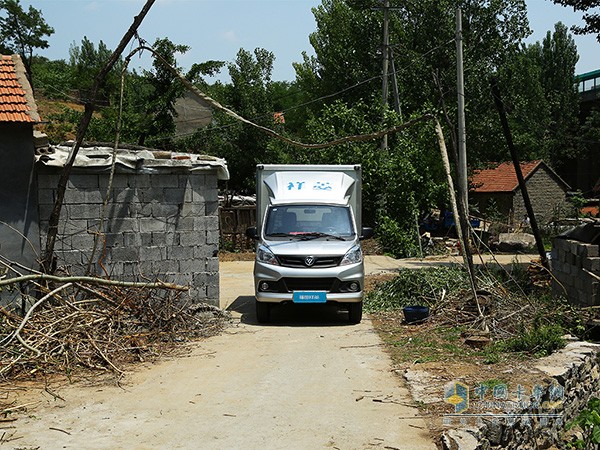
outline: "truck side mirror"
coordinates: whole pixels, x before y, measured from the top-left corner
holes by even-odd
[[[360,240],[369,239],[372,237],[373,237],[374,233],[373,229],[370,227],[362,227],[361,231]]]
[[[254,240],[258,239],[259,235],[258,237],[257,229],[254,225],[253,227],[248,227],[246,230],[245,235],[249,238]]]

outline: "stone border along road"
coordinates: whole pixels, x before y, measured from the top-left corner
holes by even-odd
[[[318,305],[293,305],[274,308],[271,325],[258,325],[254,316],[252,262],[221,262],[221,304],[231,311],[235,321],[223,334],[198,342],[189,355],[147,365],[126,376],[120,386],[87,387],[80,384],[63,386],[58,391],[64,402],[41,390],[42,403],[8,428],[4,439],[19,437],[11,448],[76,449],[306,449],[327,448],[350,449],[378,448],[399,449],[436,449],[434,443],[402,380],[391,372],[391,363],[367,316],[360,325],[348,325],[346,314],[333,307]],[[403,264],[414,264],[409,261],[399,262],[387,257],[367,257],[367,273],[393,271]]]

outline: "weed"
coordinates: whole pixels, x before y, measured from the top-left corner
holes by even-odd
[[[539,357],[545,356],[560,348],[564,347],[565,342],[562,337],[564,332],[561,326],[556,324],[546,325],[540,325],[534,321],[534,326],[530,329],[526,329],[523,325],[518,335],[514,337],[496,344],[498,349],[510,352],[524,352]]]
[[[569,444],[569,447],[582,448],[592,448],[593,443],[597,449],[600,443],[600,399],[593,397],[588,402],[587,407],[579,413],[576,419],[566,425],[567,430],[577,426],[583,431],[583,439],[579,439]]]

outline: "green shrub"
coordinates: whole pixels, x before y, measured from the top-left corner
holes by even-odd
[[[534,322],[532,329],[527,329],[523,326],[518,335],[507,340],[503,341],[498,344],[502,350],[510,352],[522,352],[531,354],[540,357],[548,355],[554,351],[563,347],[565,344],[563,337],[564,331],[561,326],[556,324],[546,325],[540,325]]]

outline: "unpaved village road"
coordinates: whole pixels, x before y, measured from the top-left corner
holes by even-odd
[[[347,316],[334,308],[310,306],[306,308],[280,307],[273,310],[273,325],[257,325],[253,311],[251,262],[223,262],[221,266],[221,303],[232,311],[234,322],[223,334],[195,344],[191,354],[144,367],[126,375],[121,386],[88,387],[77,384],[60,387],[58,391],[64,401],[41,392],[42,403],[13,423],[12,436],[21,438],[4,444],[4,448],[85,449],[311,449],[327,448],[350,449],[435,449],[433,441],[427,434],[426,426],[401,379],[390,371],[390,362],[367,316],[360,325],[347,325]],[[382,259],[367,264],[372,272],[393,268],[393,261]]]

